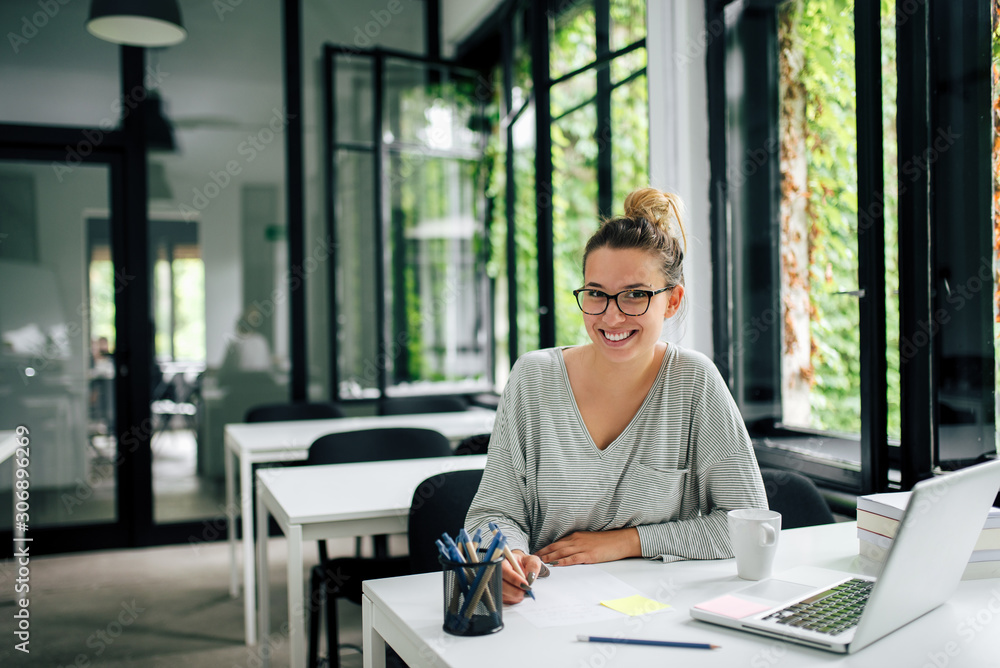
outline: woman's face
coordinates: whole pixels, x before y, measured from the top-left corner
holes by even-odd
[[[623,362],[650,354],[659,340],[664,319],[676,314],[683,292],[683,286],[677,286],[673,289],[653,296],[645,313],[637,316],[624,315],[613,299],[609,300],[607,309],[600,315],[583,315],[588,333],[598,352],[613,361]],[[665,279],[654,254],[638,249],[617,249],[604,247],[591,252],[586,261],[584,287],[598,290],[612,296],[624,290],[633,289],[655,291],[665,287]]]

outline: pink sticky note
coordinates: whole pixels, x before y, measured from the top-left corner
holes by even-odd
[[[697,605],[694,607],[707,611],[733,618],[742,618],[755,613],[769,609],[772,606],[757,603],[736,597],[732,595],[725,595]]]

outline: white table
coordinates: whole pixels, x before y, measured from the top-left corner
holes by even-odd
[[[1,463],[13,455],[18,445],[17,441],[15,440],[16,432],[12,431],[0,431],[0,463]]]
[[[668,564],[632,559],[599,566],[651,598],[671,605],[674,610],[643,617],[626,617],[609,622],[538,628],[506,606],[503,613],[504,628],[495,634],[477,637],[456,637],[442,631],[442,575],[437,573],[368,581],[363,584],[364,667],[383,668],[386,642],[412,667],[508,668],[517,663],[535,666],[608,666],[691,665],[724,668],[746,666],[775,668],[819,665],[860,667],[913,666],[983,667],[1000,665],[1000,579],[963,581],[951,601],[853,655],[839,655],[693,620],[688,613],[690,606],[750,584],[736,577],[734,560],[676,562]],[[782,531],[775,566],[777,571],[802,564],[866,573],[865,564],[857,556],[856,524],[851,522]],[[710,651],[575,642],[577,634],[664,639],[717,644],[722,648]],[[545,596],[545,580],[539,580],[533,588],[538,600]]]
[[[246,645],[256,645],[254,561],[253,535],[253,487],[252,468],[254,464],[305,460],[310,446],[315,439],[324,434],[390,427],[420,427],[434,429],[448,437],[454,445],[466,437],[491,432],[496,411],[475,407],[463,412],[341,418],[333,419],[229,424],[225,426],[225,471],[227,534],[230,556],[230,593],[235,598],[239,593],[235,523],[237,512],[242,515],[245,634]],[[235,498],[236,471],[239,467],[240,502],[238,509]]]
[[[0,463],[13,456],[19,444],[16,439],[16,431],[0,431]],[[12,508],[16,506],[16,497],[14,495],[16,491],[17,471],[17,467],[13,466],[14,478],[14,485],[12,488],[12,496],[14,496],[14,502],[12,502]],[[12,524],[13,535],[15,539],[24,538],[24,531],[18,529],[16,523]],[[6,602],[6,596],[0,600]],[[14,521],[13,514],[10,519]],[[16,595],[11,600],[16,600]]]
[[[20,443],[16,438],[18,433],[14,431],[0,431],[0,463],[13,456]],[[18,466],[13,466],[13,483],[11,492],[15,502],[16,502],[17,472]],[[17,527],[16,521],[13,525],[13,534],[15,539],[24,539],[24,530]],[[10,521],[14,522],[14,516],[12,516]],[[13,508],[17,503],[12,503]]]
[[[486,462],[486,455],[475,455],[258,470],[257,475],[257,525],[258,539],[257,578],[260,593],[259,636],[263,643],[269,638],[269,594],[267,536],[268,516],[273,515],[287,539],[287,553],[290,665],[296,667],[306,664],[305,609],[303,597],[304,568],[302,547],[304,542],[343,537],[405,533],[413,494],[422,481],[436,474],[452,470],[482,469]],[[265,660],[269,653],[261,653]]]

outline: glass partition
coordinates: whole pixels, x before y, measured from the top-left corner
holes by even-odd
[[[128,279],[115,266],[110,243],[110,168],[98,164],[81,165],[57,175],[48,161],[0,161],[0,313],[0,431],[23,425],[30,431],[30,529],[79,524],[115,522],[119,457],[116,429],[115,390],[117,375],[114,359],[118,341],[115,328],[115,297]],[[12,528],[12,459],[0,463],[0,530]]]
[[[330,120],[333,193],[331,214],[337,247],[334,277],[336,338],[333,344],[338,395],[341,400],[375,398],[387,395],[477,392],[492,389],[491,353],[492,299],[486,268],[487,249],[485,195],[487,173],[485,160],[487,123],[484,101],[476,98],[477,77],[447,65],[405,57],[330,48],[330,87],[352,85],[368,101],[335,104]],[[370,127],[372,117],[380,120],[377,130]]]

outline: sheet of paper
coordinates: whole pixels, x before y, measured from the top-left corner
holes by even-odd
[[[577,565],[551,568],[551,576],[536,581],[533,588],[537,600],[527,599],[503,612],[517,612],[538,628],[572,625],[621,618],[622,613],[601,604],[602,601],[642,595],[635,588],[594,565]]]

